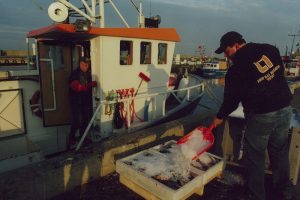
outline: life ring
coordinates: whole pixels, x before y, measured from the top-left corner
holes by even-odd
[[[32,113],[38,117],[42,118],[42,112],[41,110],[39,100],[40,102],[40,92],[38,89],[33,95],[29,101],[30,106]]]

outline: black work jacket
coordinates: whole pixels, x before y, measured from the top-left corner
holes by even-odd
[[[90,88],[86,91],[77,92],[73,90],[70,86],[73,81],[78,80],[82,85],[86,85],[86,84],[91,82],[91,75],[90,71],[86,72],[82,72],[79,67],[73,71],[72,72],[69,78],[69,92],[70,102],[72,106],[90,106],[92,102],[92,88]]]
[[[218,118],[222,118],[226,117],[238,107],[239,102],[243,104],[245,114],[260,114],[275,111],[289,105],[293,95],[291,93],[284,75],[284,68],[278,48],[268,44],[249,43],[237,51],[232,60],[233,64],[228,70],[225,78],[224,99],[221,107],[217,115]]]

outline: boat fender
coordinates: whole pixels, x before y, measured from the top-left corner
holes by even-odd
[[[188,78],[184,76],[180,81],[179,84],[178,89],[182,89],[188,87]],[[177,91],[177,97],[181,98],[179,99],[184,99],[184,96],[185,98],[187,92],[185,91]]]
[[[40,106],[40,92],[38,89],[33,95],[29,101],[30,106],[32,113],[38,117],[42,118],[42,112]]]
[[[124,124],[123,113],[122,114],[123,110],[124,104],[123,102],[117,102],[115,105],[114,113],[113,118],[113,122],[114,128],[118,129],[122,128]],[[123,97],[123,95],[125,91],[124,89],[118,89],[120,90],[116,90],[116,98],[118,98],[122,99]]]
[[[117,130],[118,129],[122,128],[124,123],[121,113],[121,103],[123,102],[119,102],[115,104],[115,108],[114,117],[113,122],[114,120],[114,126]]]
[[[106,96],[105,99],[107,101],[112,101],[114,100],[116,95],[115,94],[114,90],[110,90],[112,91],[108,91]],[[105,112],[105,115],[109,115],[109,117],[112,113],[113,108],[113,104],[105,104],[105,109],[104,107]]]

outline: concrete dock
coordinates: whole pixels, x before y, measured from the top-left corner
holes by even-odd
[[[105,186],[110,189],[109,184],[120,187],[114,191],[122,190],[124,199],[142,199],[125,188],[115,181],[117,176],[114,172],[115,170],[115,160],[148,148],[157,144],[173,139],[177,139],[187,133],[200,124],[207,125],[210,123],[215,113],[209,113],[193,115],[153,127],[145,130],[123,135],[93,144],[93,146],[88,148],[84,148],[78,152],[70,151],[31,165],[0,174],[0,200],[11,200],[16,199],[21,200],[30,199],[93,199],[93,197],[89,198],[85,198],[83,194],[90,194],[89,185],[102,182],[101,187]],[[119,199],[117,192],[105,194],[105,187],[103,188],[95,188],[91,190],[95,193],[100,192],[103,196],[99,193],[96,199]],[[294,98],[292,104],[294,108],[300,110],[300,86],[294,87]],[[298,196],[300,197],[300,178],[298,178],[297,189]],[[128,198],[124,197],[124,193],[128,195]],[[76,195],[72,198],[72,196],[75,191]],[[216,186],[207,186],[211,188]],[[216,184],[213,181],[212,185]],[[79,191],[80,195],[76,192]]]
[[[115,163],[116,159],[124,157],[131,154],[145,149],[165,141],[173,139],[177,139],[185,133],[191,130],[200,123],[208,124],[212,118],[212,112],[206,115],[194,115],[157,126],[145,130],[119,136],[108,140],[93,144],[93,146],[88,148],[84,148],[78,152],[71,151],[45,160],[41,162],[0,174],[0,199],[16,199],[20,200],[31,199],[48,199],[65,192],[73,189],[77,186],[81,186],[86,184],[101,177],[109,175],[115,171]]]

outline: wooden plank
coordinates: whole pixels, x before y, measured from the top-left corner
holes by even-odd
[[[119,179],[121,183],[130,189],[144,198],[148,200],[161,200],[160,198],[156,196],[152,193],[151,192],[146,190],[133,182],[128,178],[127,178],[124,176],[120,175]],[[200,196],[202,196],[204,192],[204,186],[200,186],[196,188],[188,194],[187,193],[184,197],[177,199],[179,200],[183,200],[187,199],[194,194],[196,194]]]
[[[200,196],[202,196],[204,192],[204,186],[200,186],[196,188],[189,193],[184,196],[178,200],[186,200],[187,199],[194,194],[196,194]]]
[[[293,128],[291,137],[291,141],[289,150],[290,166],[290,176],[294,185],[296,185],[298,180],[298,176],[300,167],[300,128]]]
[[[116,161],[116,170],[120,175],[120,182],[141,196],[147,199],[177,200],[185,199],[196,193],[196,194],[203,195],[204,185],[210,181],[214,178],[221,175],[223,171],[225,165],[223,159],[214,155],[207,153],[208,155],[213,157],[219,161],[205,171],[199,169],[191,166],[191,173],[193,173],[194,178],[180,188],[176,190],[172,189],[149,176],[139,171],[132,166],[125,163],[142,154],[146,152],[159,157],[167,159],[166,155],[161,153],[157,149],[158,146],[140,152],[127,157]]]
[[[202,196],[204,192],[204,186],[198,188],[196,188],[195,193],[199,195],[200,196]]]
[[[218,160],[219,161],[205,171],[199,169],[195,167],[192,167],[191,170],[192,172],[198,174],[203,177],[203,185],[205,185],[215,178],[217,177],[221,178],[225,167],[225,161],[221,158],[212,154],[206,152],[205,154],[206,154]],[[193,171],[192,170],[193,168]]]
[[[202,175],[204,176],[203,178],[204,183],[203,184],[205,185],[215,178],[221,175],[225,167],[225,162],[221,160],[222,161],[220,161],[209,169]],[[215,157],[217,158],[216,155]]]
[[[172,189],[161,183],[141,172],[135,169],[131,166],[126,165],[128,164],[123,163],[124,160],[128,160],[135,157],[136,156],[143,153],[144,152],[149,150],[145,150],[138,153],[117,161],[116,164],[116,172],[123,176],[127,177],[132,182],[133,182],[140,187],[145,189],[147,191],[151,191],[156,194],[156,196],[162,199],[174,199],[175,190]],[[202,184],[202,179],[201,182]]]
[[[147,191],[159,198],[165,200],[174,200],[185,199],[186,196],[189,196],[195,193],[199,188],[203,186],[203,176],[197,176],[192,180],[180,188],[176,190],[172,189],[165,185],[150,177],[149,177],[142,173],[123,163],[122,160],[118,160],[116,164],[116,170],[120,175],[121,176],[128,177],[126,178],[131,180],[130,181]],[[133,156],[129,156],[130,159]],[[202,170],[201,173],[203,173]]]
[[[119,179],[121,183],[130,189],[144,198],[148,200],[161,200],[161,199],[155,196],[155,195],[148,191],[131,181],[127,178],[124,176],[120,175],[120,178]]]

